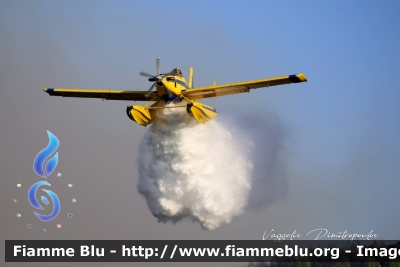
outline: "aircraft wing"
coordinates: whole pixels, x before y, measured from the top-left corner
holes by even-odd
[[[216,85],[191,89],[181,92],[184,96],[190,99],[197,99],[213,97],[221,96],[240,93],[246,92],[250,92],[250,89],[254,89],[263,87],[267,87],[293,83],[305,82],[308,80],[304,74],[293,74],[295,75],[282,76],[271,78],[241,82],[226,84]]]
[[[81,89],[59,88],[44,88],[45,92],[52,96],[72,97],[81,98],[98,98],[108,100],[125,100],[144,101],[148,101],[157,97],[157,92],[151,92],[148,98],[144,97],[147,91],[139,91],[117,90],[109,90]]]

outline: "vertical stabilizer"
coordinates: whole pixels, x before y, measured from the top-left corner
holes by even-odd
[[[189,86],[192,90],[193,86],[193,75],[194,71],[192,67],[190,67],[189,72]]]

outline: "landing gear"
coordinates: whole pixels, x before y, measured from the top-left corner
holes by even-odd
[[[142,126],[144,126],[146,127],[147,125],[152,123],[152,119],[150,113],[148,109],[142,106],[128,106],[126,110],[127,114],[129,118],[137,123]]]
[[[213,119],[217,116],[217,114],[216,110],[212,107],[199,102],[195,102],[193,101],[194,102],[189,102],[187,105],[187,112],[193,116],[197,121],[204,124],[206,122]]]

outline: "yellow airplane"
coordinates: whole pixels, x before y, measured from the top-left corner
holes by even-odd
[[[306,82],[308,78],[303,74],[297,74],[285,76],[225,84],[217,85],[214,81],[212,86],[193,88],[193,67],[189,71],[189,82],[187,83],[179,68],[175,68],[170,72],[164,74],[160,74],[160,58],[156,57],[157,75],[152,75],[145,72],[139,72],[139,75],[147,77],[149,81],[154,82],[150,88],[146,91],[110,90],[77,89],[63,88],[44,88],[45,92],[52,96],[92,98],[100,98],[103,100],[119,100],[148,101],[142,106],[128,106],[126,110],[128,117],[140,125],[145,126],[149,125],[156,119],[155,110],[162,108],[170,108],[185,107],[190,115],[199,122],[203,124],[217,116],[216,110],[212,107],[196,101],[203,98],[208,98],[247,92],[253,89],[293,83]],[[157,91],[152,91],[155,86]],[[154,101],[153,105],[147,106]],[[167,105],[172,103],[176,105]],[[182,103],[185,105],[178,105]]]

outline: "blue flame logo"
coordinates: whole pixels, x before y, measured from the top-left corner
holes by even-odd
[[[60,202],[58,197],[53,191],[45,189],[41,189],[50,197],[51,200],[54,204],[52,213],[49,215],[44,215],[37,213],[39,212],[34,212],[35,215],[41,220],[46,222],[51,220],[58,216],[58,215],[60,211]],[[28,198],[32,206],[37,209],[42,210],[44,209],[41,204],[37,201],[36,196],[38,189],[41,185],[45,185],[52,186],[46,181],[41,181],[32,185],[28,192]],[[41,195],[41,199],[44,204],[47,205],[49,204],[47,197]]]
[[[56,167],[58,163],[58,152],[51,158],[47,160],[57,149],[59,145],[59,141],[56,136],[49,131],[47,131],[49,142],[46,148],[39,152],[36,157],[34,161],[33,168],[36,174],[43,178],[48,178],[52,174]],[[53,210],[51,214],[47,215],[43,215],[37,212],[33,212],[37,217],[37,218],[45,222],[49,221],[57,217],[60,211],[60,202],[58,197],[52,190],[42,189],[49,197],[53,204]],[[28,191],[28,199],[31,205],[35,208],[40,210],[44,210],[43,206],[39,203],[36,197],[37,193],[39,187],[43,185],[51,186],[51,184],[45,181],[39,181],[31,186],[31,187]],[[49,199],[45,196],[41,196],[40,200],[46,205],[49,205]],[[46,159],[47,161],[45,165]]]
[[[42,178],[46,178],[52,174],[58,163],[58,152],[50,159],[49,159],[45,165],[45,170],[46,174],[44,173],[43,166],[46,159],[56,151],[59,145],[59,141],[56,136],[49,131],[47,131],[48,136],[49,138],[49,142],[47,147],[38,153],[34,161],[33,168],[36,174],[42,177]]]

